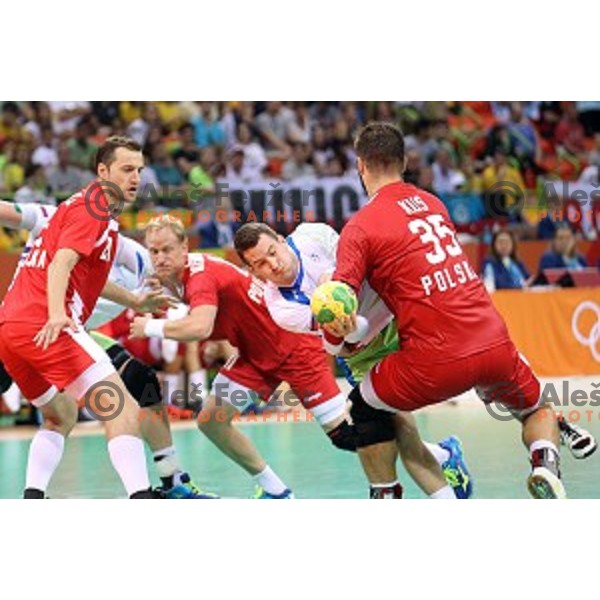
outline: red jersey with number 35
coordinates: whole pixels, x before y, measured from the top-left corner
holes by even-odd
[[[91,194],[89,185],[60,205],[46,227],[42,229],[28,253],[21,262],[0,309],[0,322],[24,322],[37,323],[41,326],[48,320],[48,306],[47,289],[48,267],[58,250],[64,248],[72,249],[80,255],[80,259],[71,272],[65,300],[66,314],[78,323],[84,324],[90,315],[106,282],[114,259],[118,233],[118,223],[112,219],[96,218],[88,210],[86,196]],[[93,191],[97,212],[99,207],[107,209],[106,200],[101,191]]]
[[[506,327],[458,241],[454,227],[442,202],[430,193],[399,181],[382,187],[366,206],[356,213],[342,231],[338,247],[337,266],[333,278],[347,283],[358,291],[365,278],[395,315],[403,351],[419,353],[429,362],[443,362],[450,358],[460,358],[503,343],[509,339]]]
[[[264,284],[247,272],[224,260],[202,254],[188,254],[188,263],[183,275],[184,295],[183,301],[192,309],[204,305],[217,306],[218,310],[211,339],[216,340],[227,339],[246,359],[263,372],[269,372],[277,369],[297,346],[303,343],[314,343],[313,336],[300,335],[287,332],[277,326],[270,316],[264,300]],[[318,341],[317,350],[322,346]]]

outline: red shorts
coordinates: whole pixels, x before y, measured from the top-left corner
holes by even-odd
[[[0,323],[0,359],[26,399],[36,406],[42,406],[51,400],[58,391],[64,391],[77,400],[84,396],[85,392],[95,383],[116,372],[109,358],[82,328],[74,333],[68,330],[63,331],[55,342],[44,351],[35,345],[33,338],[41,328],[37,323]]]
[[[519,353],[513,343],[509,341],[471,356],[436,364],[429,363],[426,356],[416,356],[401,350],[386,357],[368,373],[361,385],[361,391],[366,401],[374,407],[410,411],[441,402],[475,387],[485,401],[501,403],[514,411],[526,411],[539,405],[541,391],[540,384],[529,365]]]
[[[281,382],[286,382],[305,408],[311,410],[316,419],[322,424],[331,421],[345,412],[346,399],[338,386],[320,341],[315,339],[319,344],[300,342],[297,347],[275,371],[267,373],[260,370],[253,365],[251,360],[238,355],[226,364],[220,371],[213,384],[213,390],[216,396],[227,401],[227,396],[231,396],[232,389],[231,382],[238,384],[237,389],[240,393],[239,398],[243,402],[242,389],[251,390],[267,401]],[[246,405],[231,401],[234,406],[241,408]],[[224,386],[221,390],[218,386]]]

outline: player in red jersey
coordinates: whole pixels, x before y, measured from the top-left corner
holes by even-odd
[[[146,230],[146,242],[156,274],[160,281],[190,307],[190,314],[185,318],[171,321],[141,317],[136,318],[131,329],[134,337],[162,337],[184,341],[211,339],[229,341],[238,351],[237,358],[221,369],[213,384],[214,394],[205,401],[198,426],[220,449],[253,476],[259,487],[257,498],[292,498],[292,492],[270,468],[247,437],[231,425],[238,412],[243,412],[258,395],[267,400],[282,381],[286,381],[305,407],[310,410],[327,434],[346,419],[346,399],[340,392],[325,357],[321,341],[314,336],[294,334],[279,328],[272,320],[264,302],[264,284],[246,272],[226,261],[202,254],[189,254],[185,232],[180,221],[164,216],[152,220]]]
[[[351,393],[353,419],[363,441],[358,443],[362,463],[370,482],[373,495],[388,495],[397,483],[391,414],[396,411],[409,411],[440,402],[475,387],[485,401],[501,401],[522,422],[524,443],[531,453],[532,472],[528,480],[529,493],[538,498],[564,498],[565,494],[559,471],[559,432],[551,408],[541,405],[540,384],[527,363],[512,343],[505,325],[459,244],[446,208],[436,196],[401,181],[404,165],[404,144],[401,130],[388,123],[372,123],[362,129],[356,140],[357,167],[371,200],[345,225],[339,243],[334,279],[346,282],[358,292],[364,280],[379,294],[396,319],[401,349],[380,361]],[[343,336],[355,329],[355,319],[347,318],[329,328],[330,333]],[[380,443],[372,443],[374,434]]]
[[[98,179],[63,203],[38,237],[18,270],[0,309],[0,359],[26,398],[40,410],[44,420],[43,426],[33,438],[29,452],[25,498],[43,498],[50,480],[62,457],[65,438],[75,424],[77,411],[74,399],[84,401],[95,414],[104,416],[110,458],[131,498],[152,497],[145,461],[143,445],[139,437],[138,406],[128,393],[106,354],[92,340],[82,327],[92,311],[100,294],[117,302],[144,310],[152,309],[156,303],[138,303],[138,297],[106,281],[115,255],[118,225],[112,217],[120,202],[133,203],[136,195],[144,160],[139,145],[127,138],[109,138],[99,149],[96,161]],[[106,411],[117,395],[119,400],[113,414]]]

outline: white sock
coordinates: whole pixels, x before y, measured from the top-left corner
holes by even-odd
[[[173,399],[177,399],[180,404],[182,397],[182,387],[181,385],[182,377],[180,373],[175,374],[173,373],[165,373],[163,377],[163,390],[165,397],[163,400],[164,403],[169,405],[172,404]]]
[[[59,464],[63,455],[65,438],[64,436],[56,432],[42,429],[37,432],[32,440],[29,450],[26,478],[26,488],[32,488],[45,492],[51,478]]]
[[[534,451],[539,450],[545,448],[551,449],[558,455],[560,455],[559,451],[555,444],[548,440],[541,439],[533,442],[529,449],[531,455]]]
[[[456,497],[452,489],[449,485],[447,485],[429,496],[430,499],[438,500],[442,500],[451,499],[455,501]]]
[[[12,413],[16,413],[20,410],[21,404],[21,394],[20,390],[14,382],[7,391],[3,394],[4,401],[6,405]]]
[[[207,396],[207,369],[200,369],[189,374],[188,381],[188,400],[193,403],[203,401]]]
[[[288,488],[274,472],[271,468],[267,465],[263,471],[252,477],[256,482],[259,485],[267,492],[274,495],[278,495],[282,493]]]
[[[176,452],[175,446],[169,446],[169,447],[153,452],[153,456],[157,472],[160,478],[172,476],[181,471]]]
[[[450,455],[449,451],[443,448],[438,444],[434,444],[423,441],[424,444],[434,457],[440,466],[449,459]]]
[[[373,483],[369,484],[371,488],[390,488],[395,486],[399,484],[399,480],[394,480],[393,482],[387,483]]]
[[[108,450],[111,461],[120,478],[129,496],[137,492],[150,488],[150,484],[146,466],[146,462],[143,443],[141,439],[131,435],[120,435],[108,441]]]

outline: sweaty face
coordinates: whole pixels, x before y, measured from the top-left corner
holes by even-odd
[[[249,267],[250,271],[257,277],[265,281],[270,281],[279,286],[289,286],[293,284],[296,278],[298,270],[297,259],[294,253],[281,236],[276,239],[266,234],[261,234],[258,242],[255,247],[244,252],[244,258]]]
[[[161,283],[166,284],[176,282],[185,267],[188,249],[188,245],[186,241],[182,242],[178,239],[174,231],[169,227],[163,227],[159,229],[149,229],[146,234],[146,246],[149,252],[154,271]]]
[[[127,203],[133,203],[136,198],[140,181],[140,175],[144,165],[144,160],[141,152],[133,151],[122,147],[116,149],[114,155],[114,161],[107,165],[101,163],[98,168],[98,175],[100,179],[120,188],[123,200]],[[114,197],[116,189],[111,193],[111,187],[110,185],[105,188],[107,192]]]

